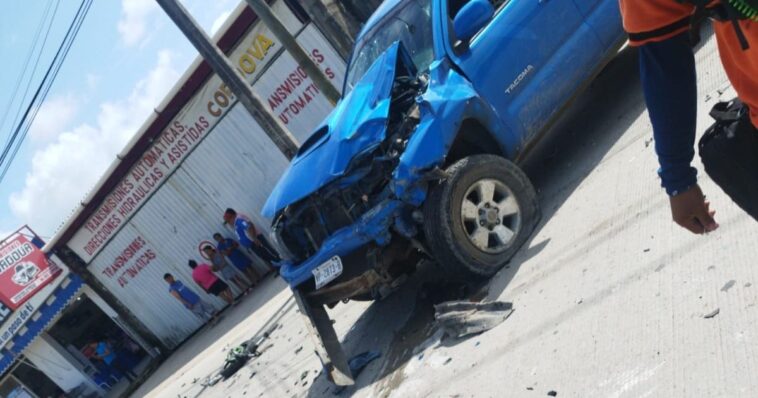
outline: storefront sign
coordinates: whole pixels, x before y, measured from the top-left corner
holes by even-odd
[[[124,287],[144,269],[150,265],[157,257],[155,251],[149,247],[143,236],[137,236],[114,260],[110,265],[104,268],[101,272],[107,278],[116,280],[120,287]]]
[[[13,318],[12,322],[7,325],[7,328],[0,333],[0,347],[4,346],[7,342],[11,340],[19,330],[31,317],[36,310],[36,306],[30,303],[26,303],[24,306],[17,310]]]
[[[60,270],[57,266],[52,266],[42,251],[24,236],[20,234],[8,241],[0,248],[0,300],[11,309],[15,310],[31,297],[35,293],[51,281]]]
[[[202,140],[232,106],[236,99],[230,90],[217,75],[213,75],[186,105],[160,135],[155,138],[152,145],[142,156],[117,186],[72,238],[69,245],[85,262],[89,262],[158,189],[187,156]],[[282,47],[264,24],[257,22],[229,56],[249,83],[257,80],[260,76],[275,59]],[[283,1],[277,1],[272,8],[290,31],[297,31],[302,25]]]
[[[0,326],[4,325],[6,321],[10,318],[13,312],[12,310],[0,302]]]

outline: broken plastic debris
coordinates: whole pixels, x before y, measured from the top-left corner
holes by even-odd
[[[381,357],[381,353],[376,351],[368,351],[354,356],[348,361],[348,365],[354,380],[356,379],[369,363],[380,357]],[[347,386],[337,386],[334,392],[335,395],[339,395],[345,390]]]
[[[719,315],[720,310],[721,309],[717,308],[715,310],[709,313],[704,315],[703,318],[708,319],[715,317],[718,313]]]
[[[512,303],[502,302],[477,303],[465,301],[451,301],[435,305],[435,318],[438,324],[441,328],[448,336],[460,338],[461,337],[490,330],[507,319],[513,311]]]

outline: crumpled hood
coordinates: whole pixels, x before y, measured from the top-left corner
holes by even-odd
[[[352,159],[357,155],[373,149],[384,140],[389,114],[391,94],[400,52],[401,46],[397,41],[378,57],[362,78],[348,95],[344,97],[311,137],[303,143],[300,150],[276,185],[263,208],[262,215],[271,218],[281,209],[306,197],[337,178],[344,175]]]

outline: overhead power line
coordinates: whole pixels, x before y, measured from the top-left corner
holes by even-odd
[[[89,10],[92,4],[92,0],[83,0],[60,45],[40,84],[21,118],[10,136],[9,142],[5,146],[0,154],[0,166],[3,170],[0,174],[0,183],[2,183],[22,144],[35,118],[58,74]]]
[[[22,82],[24,81],[35,51],[38,46],[39,38],[44,26],[48,19],[49,12],[52,5],[52,0],[47,5],[36,29],[29,51],[26,55],[21,74],[17,80],[7,105],[0,120],[0,128],[5,125],[7,117],[15,102]],[[48,25],[43,42],[38,51],[34,67],[28,81],[24,95],[19,100],[16,119],[20,113],[26,98],[30,86],[33,79],[40,56],[44,50],[45,44],[56,15],[60,0],[57,0],[52,16],[47,24]],[[14,119],[12,126],[18,121]],[[6,141],[6,145],[10,137],[10,133]]]

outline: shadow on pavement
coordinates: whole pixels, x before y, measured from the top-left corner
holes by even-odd
[[[638,75],[638,54],[634,48],[626,47],[614,58],[591,84],[586,91],[577,97],[574,103],[521,165],[533,183],[538,193],[543,218],[534,231],[533,237],[511,261],[510,265],[490,280],[488,299],[493,300],[500,296],[517,271],[520,265],[534,256],[533,249],[541,250],[547,243],[543,241],[534,245],[533,241],[539,232],[591,172],[602,164],[603,159],[609,156],[611,149],[646,109]]]

